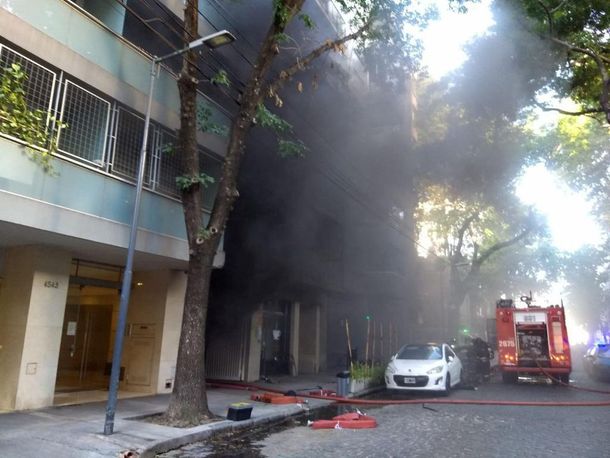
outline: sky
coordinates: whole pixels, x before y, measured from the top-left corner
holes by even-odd
[[[517,195],[525,204],[533,206],[548,218],[554,244],[561,251],[572,252],[588,244],[595,245],[601,241],[602,231],[590,214],[591,206],[584,195],[572,191],[541,164],[526,169],[518,184]],[[469,5],[466,15],[451,11],[447,8],[447,0],[432,0],[439,8],[439,19],[431,24],[421,35],[424,45],[423,64],[427,67],[432,78],[438,79],[461,66],[466,61],[467,56],[463,49],[467,42],[484,34],[494,23],[493,16],[490,7],[491,0],[483,0],[479,3]],[[550,116],[540,110],[537,122],[544,124],[554,123],[558,120],[555,111]],[[541,97],[541,101],[549,103],[553,102],[552,94]],[[429,5],[431,0],[423,1],[425,5]],[[566,106],[566,100],[560,104]]]
[[[534,207],[546,217],[551,231],[553,245],[564,252],[573,252],[586,245],[598,245],[602,240],[602,230],[591,214],[592,207],[583,193],[574,192],[553,173],[542,164],[537,164],[526,169],[517,183],[516,194],[523,203]]]
[[[424,45],[423,63],[428,69],[430,76],[434,79],[439,79],[451,71],[457,69],[468,58],[463,48],[468,42],[477,36],[484,34],[494,23],[493,16],[490,10],[490,0],[482,0],[480,3],[469,5],[467,14],[462,14],[448,10],[447,0],[422,0],[427,6],[431,3],[436,4],[439,10],[439,20],[432,23],[420,35]]]

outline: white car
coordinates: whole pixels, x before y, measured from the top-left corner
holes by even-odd
[[[444,343],[429,343],[427,344],[410,344],[403,346],[397,354],[393,356],[385,372],[386,389],[391,390],[434,391],[447,396],[451,389],[460,383],[462,376],[462,363],[453,351],[450,346]]]

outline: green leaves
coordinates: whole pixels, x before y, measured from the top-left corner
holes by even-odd
[[[210,82],[217,85],[221,85],[226,87],[230,86],[230,80],[228,76],[228,74],[224,69],[220,69],[211,79]]]
[[[595,109],[602,111],[604,116],[597,114],[598,118],[610,123],[610,103],[609,99],[610,79],[608,75],[610,68],[610,37],[608,33],[610,26],[610,18],[607,0],[592,0],[588,1],[576,0],[504,0],[511,7],[517,7],[521,15],[531,20],[529,24],[533,31],[544,37],[558,55],[558,62],[554,74],[550,74],[542,82],[545,86],[553,90],[562,97],[570,97],[581,105],[584,111]]]
[[[256,122],[262,127],[269,128],[277,133],[287,133],[292,132],[293,126],[289,123],[277,115],[269,111],[264,105],[265,104],[260,103],[257,107],[256,118]]]
[[[305,152],[307,149],[306,145],[300,140],[292,140],[278,139],[278,152],[282,158],[293,157],[303,157]]]
[[[195,185],[199,185],[205,187],[215,182],[214,178],[204,173],[202,173],[197,176],[196,175],[190,176],[184,176],[176,177],[176,182],[179,189],[184,192],[188,190]]]
[[[314,29],[315,28],[315,24],[313,20],[309,15],[302,13],[297,17],[304,23],[304,24],[306,28],[310,29]]]
[[[306,145],[301,140],[289,138],[293,131],[293,126],[282,118],[268,110],[262,102],[257,106],[256,119],[256,123],[262,127],[270,129],[276,133],[278,141],[278,153],[282,158],[293,157],[302,157],[307,149]]]
[[[273,4],[274,20],[277,25],[281,28],[283,28],[287,25],[291,18],[291,13],[290,8],[286,5],[284,0],[273,0]]]
[[[32,109],[27,105],[25,85],[28,77],[19,64],[13,63],[10,67],[4,68],[0,73],[0,132],[24,141],[29,145],[26,150],[31,159],[38,163],[46,173],[53,174],[52,155],[58,148],[52,131],[48,126],[53,123],[56,129],[67,128],[66,124],[62,123],[46,111],[38,109]]]
[[[213,120],[213,112],[211,106],[206,104],[202,104],[197,106],[197,122],[199,130],[203,132],[210,133],[224,137],[228,135],[228,130],[227,126],[218,123]]]

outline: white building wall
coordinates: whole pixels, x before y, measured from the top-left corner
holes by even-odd
[[[0,294],[0,370],[2,374],[0,385],[0,409],[29,409],[51,405],[53,400],[64,312],[68,288],[71,263],[71,256],[66,252],[47,247],[13,247],[6,252],[3,286]]]

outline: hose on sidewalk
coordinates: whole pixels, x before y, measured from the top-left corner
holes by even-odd
[[[299,394],[299,397],[326,400],[344,404],[359,405],[366,405],[370,406],[427,404],[468,405],[520,406],[541,407],[605,407],[610,406],[610,400],[604,401],[566,401],[562,402],[554,401],[516,401],[494,400],[441,399],[437,398],[400,400],[371,400],[319,395],[311,394]],[[217,380],[208,380],[208,385],[213,387],[244,390],[249,391],[265,391],[279,393],[285,393],[281,390],[259,386],[252,384],[240,382]]]

